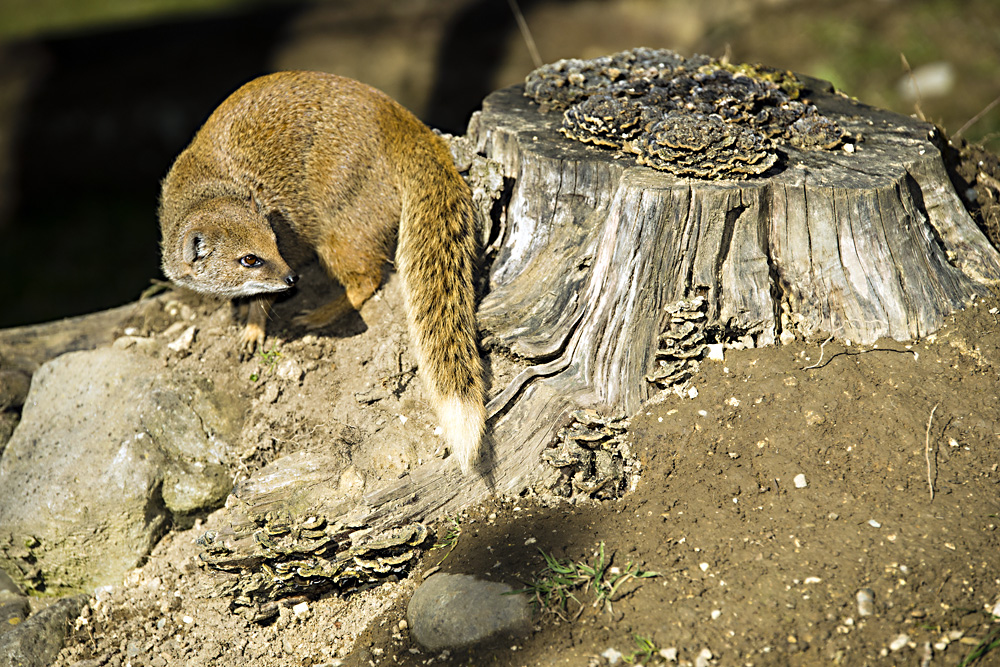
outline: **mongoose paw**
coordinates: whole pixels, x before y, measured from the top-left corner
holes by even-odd
[[[265,332],[263,328],[254,325],[248,324],[244,329],[240,337],[239,345],[240,359],[242,361],[252,358],[257,348],[262,348],[265,338]]]

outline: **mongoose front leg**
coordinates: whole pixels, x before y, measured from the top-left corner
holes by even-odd
[[[388,258],[377,246],[373,248],[363,239],[356,239],[353,246],[343,247],[332,234],[316,247],[316,252],[327,275],[341,284],[346,291],[343,295],[317,308],[302,312],[294,319],[294,323],[312,329],[321,328],[355,311],[359,311],[363,304],[374,294],[382,281],[382,269]]]
[[[345,294],[314,309],[304,311],[294,318],[294,323],[309,329],[316,329],[321,328],[338,320],[354,311],[360,311],[361,306],[374,294],[381,281],[381,274],[375,276],[365,276],[359,279],[345,281]]]
[[[263,348],[266,331],[266,325],[271,305],[275,298],[266,294],[252,298],[249,303],[247,323],[240,337],[240,359],[245,360],[252,357],[257,348]]]

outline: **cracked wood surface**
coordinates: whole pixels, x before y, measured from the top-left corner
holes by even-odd
[[[596,406],[610,413],[633,414],[655,390],[643,379],[653,366],[657,337],[666,325],[665,306],[685,297],[706,296],[710,321],[733,335],[751,335],[757,345],[773,345],[785,328],[799,337],[836,337],[866,344],[885,336],[900,340],[925,336],[940,327],[947,315],[992,289],[1000,277],[1000,258],[972,221],[953,190],[934,142],[932,125],[854,102],[820,87],[809,96],[825,114],[862,139],[853,152],[802,151],[783,145],[779,163],[761,178],[738,181],[708,181],[679,178],[641,166],[604,150],[570,141],[557,132],[560,114],[540,114],[517,86],[491,94],[471,123],[467,137],[479,154],[499,163],[507,186],[501,218],[494,221],[489,292],[480,304],[479,317],[496,369],[500,355],[518,360],[521,369],[494,375],[487,452],[476,475],[463,478],[449,461],[434,460],[394,483],[366,494],[361,502],[335,511],[375,531],[452,513],[492,493],[519,493],[540,477],[540,456],[571,409]],[[252,479],[237,491],[233,508],[236,530],[260,508],[280,506],[288,499],[287,479],[273,470],[270,479],[285,479],[275,486]],[[299,510],[323,511],[318,488],[295,490]]]

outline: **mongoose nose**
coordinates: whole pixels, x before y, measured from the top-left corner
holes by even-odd
[[[298,276],[294,274],[288,274],[284,279],[285,283],[290,287],[294,285],[298,281]]]

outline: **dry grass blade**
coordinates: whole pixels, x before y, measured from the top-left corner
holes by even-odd
[[[532,59],[535,68],[541,67],[543,63],[532,35],[522,12],[516,0],[507,0],[510,7]]]
[[[925,457],[927,474],[927,478],[930,494],[930,500],[933,501],[934,497],[934,492],[931,461],[930,450],[930,431],[934,414],[939,404],[936,404],[932,409],[928,421],[925,437]]]
[[[952,135],[952,139],[959,139],[963,133],[977,122],[984,116],[1000,103],[1000,95],[991,102],[962,126]]]

